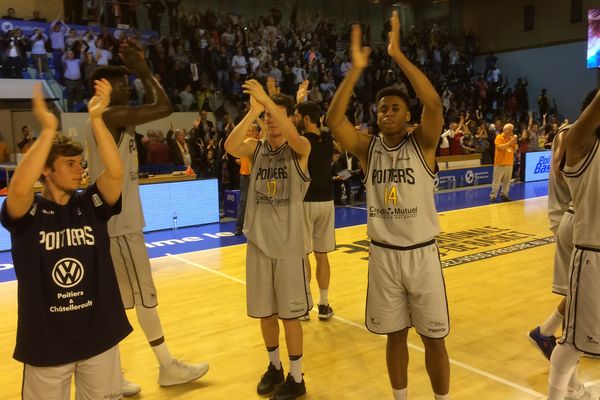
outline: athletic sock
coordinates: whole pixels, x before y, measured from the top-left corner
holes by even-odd
[[[553,336],[558,329],[562,327],[564,316],[560,314],[557,310],[555,310],[541,326],[540,324],[540,333],[545,336]]]
[[[564,397],[567,391],[568,384],[576,367],[582,352],[577,351],[572,345],[566,343],[557,345],[552,352],[550,372],[549,377],[548,400],[563,400]]]
[[[450,395],[448,394],[443,395],[439,395],[434,393],[434,396],[435,400],[450,400]]]
[[[578,371],[578,367],[577,365],[572,374],[568,384],[568,388],[569,390],[578,391],[580,387],[582,384],[579,380]]]
[[[151,347],[159,363],[162,368],[167,368],[171,366],[173,362],[173,358],[164,340],[161,344],[157,345]]]
[[[292,376],[295,382],[300,383],[302,380],[302,355],[297,355],[295,356],[291,355],[289,356],[290,362],[290,373]]]
[[[319,305],[328,305],[328,289],[321,289],[319,290],[320,294]]]
[[[281,368],[281,364],[279,352],[279,346],[274,346],[276,347],[267,347],[268,354],[270,363],[278,370],[282,369]]]
[[[394,398],[394,400],[407,400],[407,388],[403,388],[405,389],[392,389]]]

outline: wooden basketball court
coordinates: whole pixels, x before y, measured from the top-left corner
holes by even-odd
[[[561,299],[551,292],[553,246],[546,216],[547,197],[539,198],[440,213],[443,233],[438,241],[444,265],[451,320],[451,334],[446,340],[451,362],[451,395],[454,400],[518,400],[543,399],[546,393],[549,364],[527,341],[525,332],[542,323]],[[168,344],[174,356],[192,361],[208,360],[211,368],[208,374],[197,382],[164,390],[157,385],[158,366],[133,313],[128,314],[135,330],[121,345],[122,363],[128,379],[143,386],[139,399],[205,399],[209,400],[260,399],[255,391],[256,385],[268,362],[257,321],[245,316],[245,244],[153,259],[152,264],[159,295],[161,316]],[[324,400],[355,399],[392,399],[385,363],[385,338],[366,331],[363,324],[367,278],[366,225],[337,229],[338,249],[329,255],[332,268],[330,300],[336,315],[327,322],[318,321],[315,310],[311,314],[311,320],[304,323],[304,368],[307,391],[306,399]],[[16,325],[16,282],[0,284],[0,374],[5,377],[0,399],[20,399],[22,365],[12,359]],[[409,398],[413,400],[433,398],[425,367],[421,341],[416,334],[409,335],[411,357],[409,371]],[[580,365],[580,376],[583,382],[600,380],[599,361],[583,359]],[[282,331],[281,338],[283,364],[287,371],[285,344]],[[314,279],[311,286],[315,303],[318,299],[318,288]]]

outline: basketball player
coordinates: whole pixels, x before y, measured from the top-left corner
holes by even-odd
[[[333,311],[328,302],[328,292],[330,280],[330,266],[327,253],[335,250],[334,206],[331,173],[331,163],[334,145],[332,136],[327,132],[322,132],[320,119],[321,115],[320,107],[315,102],[307,101],[295,105],[295,119],[297,128],[309,141],[311,145],[311,151],[308,161],[308,169],[311,180],[308,190],[304,199],[304,232],[306,260],[309,282],[311,274],[309,255],[314,251],[316,263],[316,276],[320,294],[318,306],[318,316],[320,320],[327,320],[333,315]],[[302,321],[310,318],[308,313],[301,318]]]
[[[126,72],[122,67],[112,66],[102,66],[94,71],[92,79],[104,78],[110,81],[113,87],[110,105],[103,114],[103,118],[117,145],[124,164],[125,174],[122,185],[123,201],[123,212],[109,220],[108,227],[111,245],[110,249],[125,309],[135,308],[138,321],[159,363],[159,386],[170,386],[190,382],[203,376],[208,370],[209,366],[206,362],[190,364],[173,358],[166,344],[157,309],[158,302],[142,231],[144,224],[139,194],[137,149],[135,143],[135,126],[171,115],[172,107],[168,97],[145,63],[143,51],[135,41],[129,39],[121,43],[121,58],[127,68],[141,80],[145,88],[145,98],[146,104],[136,107],[128,105],[130,94]],[[89,140],[90,145],[90,175],[93,180],[106,166],[97,159],[93,140]],[[123,379],[123,391],[125,396],[134,395],[140,391],[140,386]]]
[[[15,171],[10,190],[0,212],[2,224],[11,234],[13,260],[18,282],[18,327],[14,359],[24,363],[22,397],[26,400],[70,400],[71,378],[75,376],[76,399],[121,399],[121,378],[118,343],[132,331],[122,306],[114,270],[109,254],[108,219],[121,211],[121,183],[123,171],[117,148],[102,120],[102,112],[109,103],[111,88],[109,82],[94,82],[96,94],[88,104],[91,125],[102,159],[107,166],[95,183],[78,193],[84,171],[83,148],[80,144],[56,132],[58,120],[46,107],[39,84],[34,87],[33,111],[41,126],[41,133]],[[43,193],[34,195],[34,184],[40,178]]]
[[[562,140],[569,128],[569,125],[557,133],[552,144],[552,161],[548,185],[548,215],[551,229],[555,237],[556,242],[552,291],[560,295],[564,296],[558,306],[543,324],[530,331],[528,335],[529,340],[549,361],[556,342],[555,332],[563,325],[568,284],[568,275],[570,260],[573,249],[573,226],[574,210],[572,206],[571,195],[568,187],[560,171],[560,163],[565,154]],[[576,368],[569,381],[566,399],[586,399],[586,389],[578,378],[578,369]],[[587,396],[592,396],[588,392]]]
[[[282,400],[295,399],[306,392],[302,371],[303,337],[302,328],[298,319],[313,307],[304,264],[303,215],[302,203],[309,185],[307,162],[311,149],[309,140],[299,134],[291,118],[294,111],[292,97],[277,94],[270,98],[257,80],[249,80],[243,85],[244,93],[250,95],[250,110],[225,141],[225,150],[236,157],[253,157],[244,231],[248,240],[246,257],[247,311],[250,317],[259,318],[264,342],[269,356],[269,367],[257,385],[257,392],[262,395],[273,393],[270,400]],[[249,127],[264,110],[268,137],[257,141],[245,137]],[[278,318],[282,320],[290,362],[289,374],[285,380],[279,353],[279,325]]]
[[[600,337],[596,336],[600,329],[600,299],[598,295],[600,288],[600,237],[597,233],[600,220],[600,210],[597,205],[597,200],[600,196],[600,185],[598,178],[600,163],[600,96],[597,90],[589,94],[584,104],[588,104],[584,109],[580,117],[563,136],[565,155],[561,163],[561,170],[569,187],[575,211],[573,225],[573,241],[574,245],[569,272],[569,283],[565,308],[565,321],[563,334],[552,354],[549,381],[548,400],[563,400],[567,394],[568,384],[582,354],[600,355]]]
[[[449,399],[449,362],[444,340],[449,332],[449,321],[445,288],[435,237],[440,230],[433,197],[434,179],[437,169],[435,154],[443,125],[441,98],[424,74],[410,62],[400,48],[400,23],[395,10],[391,18],[388,52],[409,80],[423,106],[421,124],[411,134],[407,131],[409,99],[405,92],[393,86],[381,90],[377,95],[377,123],[383,135],[375,137],[357,132],[345,116],[353,88],[368,63],[370,49],[361,47],[361,31],[358,25],[353,26],[351,37],[352,67],[337,91],[328,112],[328,125],[341,146],[357,156],[365,173],[365,185],[367,190],[369,251],[369,279],[366,310],[366,327],[374,333],[387,335],[387,367],[395,399],[406,399],[408,356],[407,339],[408,329],[414,325],[424,344],[426,366],[436,400]]]

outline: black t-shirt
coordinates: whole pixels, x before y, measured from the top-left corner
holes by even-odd
[[[11,220],[6,209],[6,202],[2,205],[1,222],[11,235],[13,261],[18,282],[18,319],[17,336],[14,359],[35,366],[54,366],[85,359],[99,354],[115,346],[132,331],[124,310],[110,254],[107,220],[121,211],[121,199],[111,208],[104,202],[96,186],[92,185],[84,191],[73,194],[66,205],[60,205],[36,195],[28,213],[17,220]]]
[[[333,199],[332,190],[331,165],[333,153],[333,139],[330,133],[322,131],[320,135],[314,133],[306,132],[302,134],[309,140],[311,146],[311,150],[308,161],[308,169],[311,180],[310,185],[304,199],[305,202],[317,202],[330,201]]]

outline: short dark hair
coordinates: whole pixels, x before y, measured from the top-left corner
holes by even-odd
[[[291,96],[279,93],[277,93],[271,96],[271,97],[275,104],[279,106],[283,106],[286,108],[286,112],[288,117],[293,115],[294,113],[294,102],[292,97]]]
[[[51,148],[45,163],[45,167],[53,169],[53,165],[57,158],[62,156],[65,157],[70,157],[77,156],[83,154],[83,148],[81,143],[74,141],[70,138],[65,136],[61,133],[58,133],[55,137]],[[43,175],[39,178],[43,182],[45,178]]]
[[[90,78],[90,86],[93,87],[94,85],[94,81],[104,79],[108,80],[110,83],[117,79],[122,79],[122,77],[127,75],[126,71],[122,66],[118,66],[104,65],[106,66],[101,66],[94,70]]]
[[[378,104],[383,97],[394,96],[400,97],[405,103],[408,108],[410,104],[410,99],[407,93],[398,86],[397,85],[393,85],[384,88],[378,91],[376,95],[376,103]]]
[[[308,116],[311,123],[315,123],[319,129],[321,127],[320,120],[321,114],[321,110],[318,104],[314,102],[310,101],[306,101],[296,105],[295,108],[299,113],[303,117]]]

